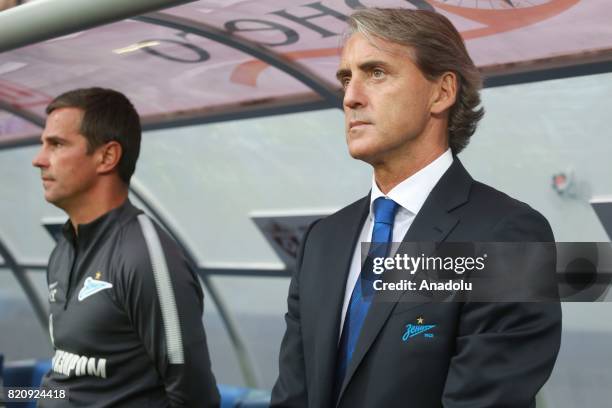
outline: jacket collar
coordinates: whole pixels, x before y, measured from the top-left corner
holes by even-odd
[[[76,233],[70,220],[67,221],[62,228],[62,233],[66,240],[76,248],[83,249],[90,247],[98,238],[106,234],[111,228],[120,226],[134,215],[142,212],[134,207],[127,198],[120,206],[113,209],[94,220],[88,223],[77,225],[78,234]]]

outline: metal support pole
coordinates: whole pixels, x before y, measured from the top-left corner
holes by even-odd
[[[4,267],[7,267],[12,270],[15,277],[28,298],[33,309],[34,313],[42,327],[46,332],[48,329],[48,312],[46,308],[46,303],[37,292],[32,281],[28,276],[26,271],[16,260],[5,244],[3,243],[0,237],[0,255],[4,260]]]
[[[94,1],[72,0],[38,0],[3,11],[0,15],[0,26],[2,30],[0,37],[0,53],[42,41],[125,19],[138,15],[161,9],[184,4],[194,0],[114,0]]]
[[[46,118],[26,109],[20,108],[12,105],[7,102],[0,100],[0,110],[4,110],[22,119],[42,128],[45,126]]]

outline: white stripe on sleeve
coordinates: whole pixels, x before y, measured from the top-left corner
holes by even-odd
[[[138,218],[148,249],[161,310],[167,346],[167,351],[170,364],[184,364],[184,355],[182,338],[178,314],[175,297],[165,256],[156,230],[151,220],[144,214],[140,214]]]

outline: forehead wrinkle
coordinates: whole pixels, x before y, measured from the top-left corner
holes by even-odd
[[[394,57],[404,57],[409,58],[411,62],[415,62],[414,51],[412,47],[385,39],[385,38],[372,34],[367,34],[360,32],[354,32],[347,40],[343,49],[343,55],[349,41],[357,35],[363,37],[369,45],[381,52]],[[376,57],[366,56],[366,59],[381,59]]]

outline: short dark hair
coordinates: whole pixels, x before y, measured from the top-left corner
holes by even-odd
[[[484,113],[484,109],[480,105],[479,91],[482,86],[482,77],[469,55],[462,38],[456,29],[447,18],[436,12],[425,10],[381,8],[360,9],[349,17],[349,34],[360,33],[367,38],[372,36],[410,47],[414,50],[413,54],[414,62],[429,80],[439,78],[444,72],[454,72],[458,78],[458,87],[457,100],[450,110],[449,115],[448,133],[450,149],[457,155],[468,143]]]
[[[83,116],[80,126],[80,132],[86,139],[88,143],[88,154],[92,153],[96,148],[111,141],[116,141],[122,146],[122,154],[118,166],[118,174],[123,182],[128,186],[135,169],[140,150],[141,136],[141,126],[139,116],[133,105],[126,96],[115,90],[94,87],[68,91],[55,98],[46,108],[46,113],[49,114],[57,109],[66,108],[77,108],[83,110]]]

